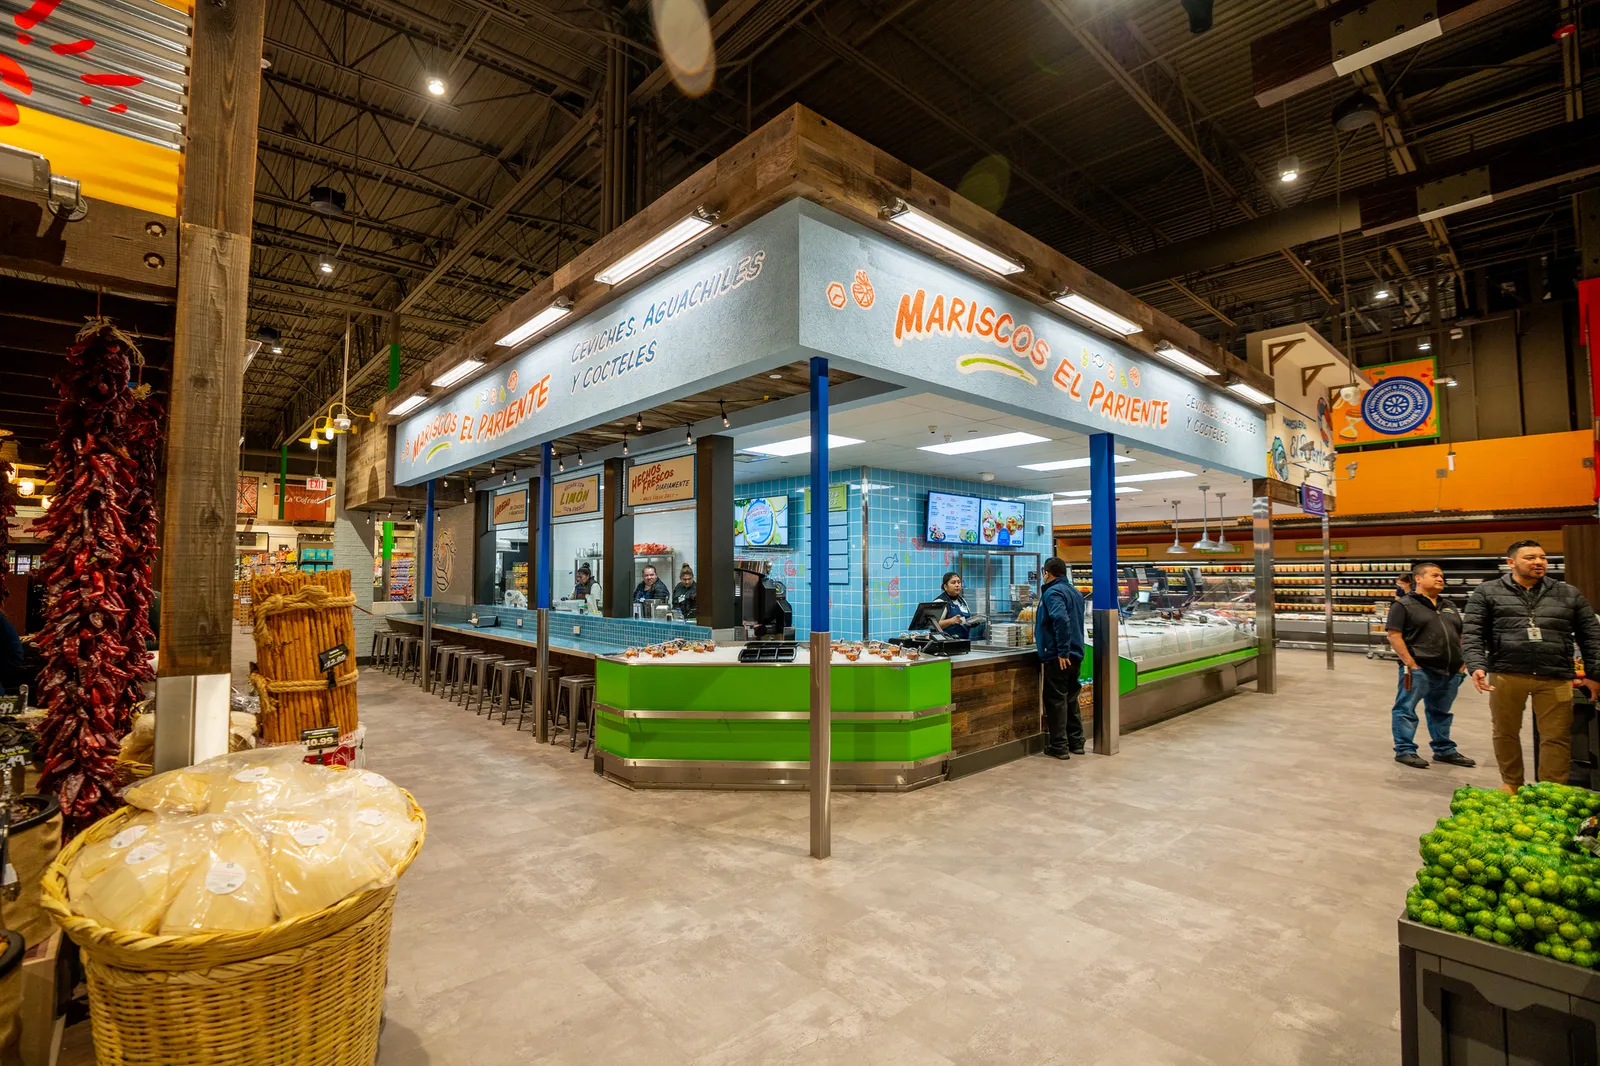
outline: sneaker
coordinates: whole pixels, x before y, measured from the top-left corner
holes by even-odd
[[[1084,755],[1086,750],[1085,745],[1080,744],[1078,745],[1070,746],[1069,750],[1072,755]]]
[[[1042,753],[1050,757],[1064,761],[1070,759],[1071,755],[1069,752],[1065,751],[1058,752],[1047,749]]]
[[[1413,752],[1395,756],[1395,762],[1411,767],[1421,769],[1425,769],[1429,767],[1429,762]]]
[[[1476,761],[1456,751],[1445,755],[1435,755],[1434,761],[1468,768],[1476,766]]]

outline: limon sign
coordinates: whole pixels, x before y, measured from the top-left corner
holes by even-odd
[[[555,483],[553,487],[552,514],[555,518],[594,513],[598,512],[600,506],[599,475],[588,476]]]

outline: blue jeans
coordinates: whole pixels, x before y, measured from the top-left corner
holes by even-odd
[[[1453,718],[1451,708],[1466,675],[1460,672],[1449,674],[1419,669],[1412,672],[1412,685],[1408,691],[1404,686],[1405,669],[1402,664],[1399,673],[1396,700],[1392,710],[1392,728],[1395,755],[1416,754],[1415,736],[1418,725],[1417,704],[1424,703],[1431,745],[1435,758],[1456,753],[1456,744],[1450,739],[1450,729]]]

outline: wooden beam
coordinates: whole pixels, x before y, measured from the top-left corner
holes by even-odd
[[[163,569],[158,696],[183,690],[170,682],[231,673],[233,535],[249,278],[258,104],[265,0],[199,0],[195,7],[180,236],[180,254],[167,465],[175,474],[166,483],[163,550],[180,563]],[[190,724],[179,720],[157,740],[157,760],[171,762],[173,732]],[[186,709],[196,718],[213,710],[201,706],[198,683],[192,688]]]
[[[106,287],[110,290],[173,298],[177,284],[177,229],[175,219],[101,200],[88,199],[89,210],[82,220],[69,222],[49,211],[44,197],[8,190],[0,196],[0,266],[60,280]]]

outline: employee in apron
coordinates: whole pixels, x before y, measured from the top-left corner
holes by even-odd
[[[938,624],[941,632],[950,637],[960,639],[970,639],[972,630],[986,621],[974,615],[963,598],[963,585],[959,572],[946,572],[941,582],[941,592],[934,600],[945,605],[944,613]]]

